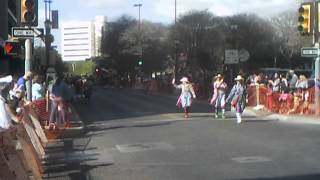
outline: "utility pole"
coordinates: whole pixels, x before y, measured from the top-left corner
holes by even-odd
[[[177,58],[178,54],[177,56],[178,52],[178,48],[177,45],[178,47],[177,33],[177,29],[176,25],[177,21],[177,1],[175,0],[175,17],[174,32],[174,47],[175,51],[174,54],[175,52],[174,57],[175,62],[174,71],[174,77],[177,78],[178,68],[178,56]]]
[[[46,72],[50,66],[50,54],[52,38],[51,35],[51,6],[52,0],[44,0],[45,4],[45,37],[45,46],[46,52],[45,50],[46,64]]]
[[[139,55],[142,56],[142,52],[141,39],[141,8],[142,4],[140,3],[138,4],[134,4],[134,7],[138,7],[138,11],[139,15],[138,19],[139,17],[138,22],[139,20],[138,24],[139,22],[138,26],[139,36],[139,41],[138,39],[139,43],[138,41],[139,47],[139,52],[140,50]]]
[[[31,72],[31,63],[32,51],[33,45],[32,47],[32,42],[30,38],[29,38],[25,40],[25,74],[29,72]],[[27,100],[31,101],[32,97],[32,80],[28,80],[26,83],[27,96]]]
[[[320,62],[319,45],[319,10],[318,12],[319,6],[319,2],[318,0],[314,0],[314,6],[315,8],[313,9],[314,19],[314,30],[313,28],[314,34],[314,39],[313,37],[314,42],[314,46],[318,48],[318,55],[315,60],[315,81],[320,80]],[[319,87],[316,86],[316,83],[315,84],[315,97],[316,115],[320,115],[320,101],[319,97],[320,95],[320,91]]]
[[[134,4],[134,7],[138,7],[139,18],[138,21],[138,34],[139,32],[138,37],[138,60],[136,65],[136,67],[138,63],[137,71],[138,69],[138,74],[142,72],[141,65],[142,67],[143,62],[142,58],[143,54],[142,46],[141,37],[141,10],[142,4],[140,3],[138,4]]]

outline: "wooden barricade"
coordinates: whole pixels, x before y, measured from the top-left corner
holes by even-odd
[[[35,108],[35,104],[32,103],[23,107],[23,114],[21,123],[17,125],[13,128],[9,130],[0,130],[0,180],[29,180],[31,175],[32,179],[41,180],[43,171],[42,161],[45,155],[45,148],[48,143],[48,136],[53,135],[57,139],[64,129],[60,129],[58,133],[56,132],[45,133],[43,126],[46,124],[41,124],[41,118],[43,118],[43,109],[45,102],[36,102],[41,104],[40,108]],[[65,128],[70,125],[71,112],[67,110],[67,118],[69,123]],[[47,111],[45,116],[49,115]],[[40,116],[38,112],[42,112]]]
[[[0,134],[1,143],[0,146],[0,179],[21,180],[28,180],[29,178],[27,166],[25,165],[25,161],[23,156],[21,156],[21,151],[16,150],[16,145],[14,139],[13,139],[15,135],[10,132],[12,130],[6,130],[6,131]]]

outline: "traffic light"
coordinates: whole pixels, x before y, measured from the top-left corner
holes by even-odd
[[[5,45],[4,48],[5,54],[10,55],[16,55],[20,53],[21,49],[20,43],[16,41],[5,41]]]
[[[299,23],[298,29],[302,35],[307,34],[308,34],[312,33],[313,27],[313,11],[312,9],[313,7],[311,3],[305,3],[300,5],[302,6],[299,9],[299,15],[298,19]]]
[[[143,62],[142,59],[139,59],[138,61],[138,65],[141,66],[142,66]]]
[[[22,25],[31,26],[38,26],[38,0],[20,0],[21,4],[20,5],[21,8],[20,13],[20,22]]]

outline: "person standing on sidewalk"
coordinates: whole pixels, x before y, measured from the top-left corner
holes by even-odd
[[[221,109],[222,115],[223,120],[225,117],[225,101],[226,103],[225,98],[225,94],[227,86],[227,85],[224,81],[224,79],[221,74],[218,74],[214,83],[213,84],[213,95],[211,99],[210,104],[213,105],[214,110],[215,114],[215,118],[218,118],[219,109],[220,111]]]
[[[185,114],[185,118],[188,118],[189,116],[189,112],[192,102],[192,97],[195,98],[196,98],[196,95],[193,88],[192,84],[190,84],[188,79],[187,77],[184,77],[180,80],[181,84],[180,85],[176,85],[175,82],[175,77],[172,81],[172,85],[173,84],[175,88],[180,89],[181,89],[181,94],[178,99],[177,104],[178,106],[182,105],[181,106],[184,110]]]
[[[242,122],[242,118],[241,116],[244,110],[246,102],[246,94],[244,84],[244,80],[241,75],[238,75],[235,79],[236,83],[233,87],[226,101],[234,107],[236,111],[237,122],[238,124]]]
[[[16,116],[12,114],[7,103],[7,95],[8,97],[10,83],[12,82],[12,76],[5,76],[7,77],[0,78],[0,129],[8,129],[12,127],[12,121],[13,119],[16,123],[17,121]]]

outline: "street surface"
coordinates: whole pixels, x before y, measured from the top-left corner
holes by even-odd
[[[191,118],[184,120],[182,111],[175,106],[177,96],[151,95],[139,91],[124,89],[99,88],[94,91],[90,104],[78,102],[75,106],[82,120],[86,125],[86,133],[76,137],[63,140],[60,144],[64,147],[64,156],[54,160],[55,168],[50,170],[56,173],[64,174],[70,179],[117,180],[202,180],[225,179],[243,180],[256,179],[276,180],[285,179],[320,179],[320,125],[294,124],[271,120],[265,120],[261,117],[255,117],[244,115],[244,123],[236,124],[234,113],[228,112],[225,120],[215,120],[206,101],[198,101],[193,104]],[[51,176],[52,180],[61,176]]]

